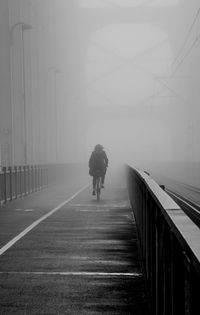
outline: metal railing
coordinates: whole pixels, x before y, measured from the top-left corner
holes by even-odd
[[[21,198],[31,193],[39,191],[44,188],[51,184],[55,183],[58,179],[62,179],[66,178],[66,176],[70,177],[80,171],[81,166],[76,164],[48,164],[46,165],[31,165],[7,167],[2,167],[0,173],[0,205],[5,204],[5,203],[14,199]]]
[[[129,193],[130,199],[136,222],[137,227],[143,265],[152,313],[154,315],[196,315],[199,308],[200,267],[200,231],[196,225],[192,222],[182,210],[151,177],[144,172],[139,171],[127,166],[127,172]]]

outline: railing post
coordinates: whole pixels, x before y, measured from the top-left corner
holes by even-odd
[[[17,166],[14,166],[14,172],[15,176],[14,174],[15,181],[14,179],[15,185],[15,199],[17,199],[18,193],[18,188],[17,181],[18,183],[17,179],[18,173]]]
[[[33,188],[34,187],[33,184],[33,165],[30,165],[30,192],[32,193],[34,191]]]
[[[1,165],[0,167],[0,206],[1,208],[2,198],[2,176]]]
[[[44,186],[44,167],[45,166],[41,165],[41,188],[45,187]]]
[[[33,165],[33,190],[35,193],[36,189],[36,167],[37,166]]]
[[[42,186],[41,179],[41,165],[38,166],[38,170],[39,184],[39,189],[40,191]]]
[[[47,169],[45,164],[44,166],[43,164],[43,175],[44,187],[46,187],[46,169]]]
[[[27,185],[26,172],[26,165],[23,166],[24,181],[24,193],[26,196],[27,192]]]
[[[156,219],[155,223],[156,227],[156,245],[155,243],[156,249],[155,261],[156,271],[155,277],[153,280],[155,279],[155,283],[156,287],[154,299],[155,303],[155,315],[159,315],[160,307],[162,304],[160,288],[161,275],[160,272],[160,252],[159,243],[160,239],[159,230],[159,218],[157,210],[156,213]]]
[[[192,314],[191,309],[191,296],[190,279],[191,269],[190,264],[190,260],[185,251],[183,251],[184,261],[184,267],[185,265],[184,272],[185,270],[183,277],[184,275],[184,288],[185,306],[185,315],[190,315]]]
[[[20,197],[21,199],[23,195],[22,192],[22,168],[23,167],[19,166],[19,191]]]
[[[11,165],[8,169],[9,173],[9,183],[10,197],[9,195],[11,202],[12,200],[12,196],[13,198],[12,193],[13,193],[12,190],[13,186],[12,188],[12,169]]]
[[[26,166],[27,172],[27,193],[30,194],[30,166],[28,165]]]
[[[169,277],[170,285],[170,293],[169,291],[170,297],[170,304],[169,309],[170,307],[170,313],[171,315],[175,315],[174,310],[174,306],[175,294],[173,278],[174,278],[174,238],[172,229],[170,229],[170,234],[169,239],[170,237],[169,252],[169,267],[170,273]]]
[[[35,192],[35,168],[33,164],[32,167],[32,192]]]
[[[35,166],[35,186],[37,192],[38,190],[38,168],[36,164]]]
[[[3,167],[3,171],[4,185],[3,189],[4,193],[4,197],[3,198],[5,204],[7,201],[7,177],[6,179],[7,175],[6,177],[7,168],[5,167]]]

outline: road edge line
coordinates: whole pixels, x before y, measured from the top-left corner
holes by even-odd
[[[46,214],[41,217],[35,221],[24,230],[15,237],[8,242],[7,244],[0,248],[0,256],[4,253],[18,241],[43,221],[60,209],[66,204],[73,200],[77,195],[86,189],[91,185],[89,184],[86,185],[80,189],[74,194],[69,198],[50,211]]]

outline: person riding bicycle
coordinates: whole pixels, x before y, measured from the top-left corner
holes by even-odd
[[[98,144],[94,147],[94,151],[91,154],[89,161],[89,173],[92,177],[93,175],[93,190],[92,194],[95,195],[95,192],[96,180],[98,172],[100,172],[101,180],[101,188],[104,188],[104,184],[105,176],[108,165],[108,159],[106,153],[103,149],[103,146],[99,144]]]

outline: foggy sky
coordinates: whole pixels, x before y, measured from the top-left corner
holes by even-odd
[[[13,158],[16,164],[23,164],[24,120],[22,115],[26,115],[28,163],[69,162],[87,162],[93,148],[97,143],[101,143],[105,148],[112,164],[129,161],[133,164],[143,167],[162,161],[199,161],[199,148],[198,144],[199,126],[198,118],[200,113],[199,104],[199,42],[200,30],[199,0],[74,0],[17,1],[10,1],[10,24],[14,25],[12,37],[11,57],[12,81],[12,102]],[[19,20],[31,25],[31,29],[24,32],[23,44],[20,36]],[[22,77],[22,49],[24,44],[24,73],[26,86],[17,78]],[[24,91],[26,95],[26,114],[22,112]]]
[[[67,52],[70,59],[73,54],[76,67],[69,65],[66,69],[72,76],[71,87],[75,95],[73,104],[81,114],[77,116],[78,133],[83,136],[82,140],[78,138],[78,146],[85,150],[84,159],[87,160],[96,143],[101,143],[107,151],[113,164],[130,160],[133,164],[144,166],[161,161],[199,161],[199,149],[195,142],[199,132],[198,122],[194,118],[199,115],[198,101],[199,93],[196,81],[199,71],[196,66],[198,61],[199,46],[191,47],[199,34],[199,15],[189,34],[188,33],[198,11],[199,3],[195,0],[190,2],[178,0],[147,1],[143,0],[128,1],[120,0],[82,0],[77,2],[77,6],[71,18],[72,24],[69,34],[73,39],[63,43],[63,51]],[[65,24],[63,20],[62,29]]]

